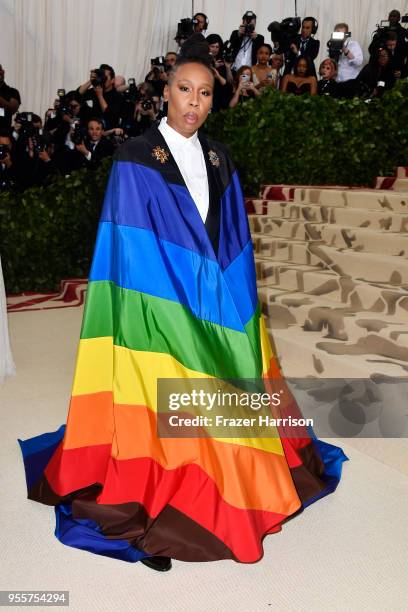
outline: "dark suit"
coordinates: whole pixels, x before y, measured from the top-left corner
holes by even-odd
[[[239,30],[234,30],[231,35],[230,40],[232,46],[233,58],[234,62],[243,42],[249,37],[239,36]],[[256,60],[257,52],[259,48],[264,42],[264,37],[258,34],[255,39],[252,40],[252,53],[251,57],[252,65],[256,65]]]
[[[316,76],[316,71],[314,61],[317,56],[319,52],[320,46],[320,41],[311,37],[302,42],[301,35],[297,34],[293,42],[300,51],[299,56],[302,57],[308,57],[311,61],[313,71],[311,76]],[[286,57],[286,65],[285,69],[284,74],[288,74],[291,73],[298,55],[293,52],[294,51],[289,51]]]

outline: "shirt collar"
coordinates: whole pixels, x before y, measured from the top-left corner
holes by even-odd
[[[160,122],[159,129],[166,141],[169,147],[173,147],[180,148],[190,144],[192,145],[196,145],[198,141],[198,135],[197,130],[191,137],[187,138],[185,137],[168,125],[167,121],[167,117],[163,117]]]

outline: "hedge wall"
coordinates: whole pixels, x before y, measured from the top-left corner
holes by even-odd
[[[375,176],[393,174],[396,165],[408,165],[408,82],[406,81],[380,99],[369,103],[359,100],[334,100],[330,98],[285,95],[272,91],[242,106],[210,116],[205,126],[206,133],[228,145],[239,172],[246,195],[256,195],[261,183],[346,184],[371,185]],[[56,290],[62,278],[87,276],[94,243],[97,225],[111,160],[107,159],[95,173],[82,169],[68,178],[60,178],[47,188],[34,188],[19,194],[0,193],[0,250],[7,292],[12,293],[28,290]]]
[[[257,195],[261,183],[338,184],[372,185],[375,177],[393,175],[396,165],[408,165],[408,81],[404,80],[381,98],[368,103],[360,99],[346,100],[337,100],[324,96],[294,96],[271,91],[231,111],[227,110],[210,116],[206,123],[207,134],[227,144],[239,172],[245,193],[249,195]]]
[[[61,177],[46,188],[32,188],[18,194],[0,193],[0,252],[6,289],[8,293],[17,293],[27,290],[52,291],[58,289],[61,279],[76,277],[82,278],[87,277],[95,239],[97,225],[111,161],[107,158],[95,173],[82,169],[65,178]]]

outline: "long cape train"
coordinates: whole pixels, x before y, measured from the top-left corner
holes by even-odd
[[[279,366],[269,342],[258,303],[252,244],[241,190],[235,169],[221,144],[200,136],[209,179],[210,208],[204,225],[168,147],[157,127],[121,147],[113,164],[101,218],[90,277],[67,425],[55,432],[20,442],[24,458],[29,499],[56,506],[56,536],[65,544],[132,562],[149,555],[163,555],[187,561],[204,561],[229,558],[242,562],[254,562],[262,556],[263,535],[280,530],[284,520],[336,488],[345,456],[342,449],[317,440],[311,432],[299,438],[200,439],[158,438],[156,431],[156,382],[158,378],[194,378],[251,379],[280,376]]]

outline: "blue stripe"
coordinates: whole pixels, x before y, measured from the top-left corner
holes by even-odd
[[[245,333],[244,326],[253,315],[256,308],[256,289],[249,287],[248,271],[252,260],[252,252],[249,248],[244,250],[231,267],[225,278],[217,262],[212,261],[194,252],[158,238],[153,232],[137,228],[120,226],[110,223],[100,223],[96,248],[90,276],[91,281],[112,281],[119,286],[178,302],[189,308],[196,317]]]
[[[218,255],[219,262],[222,269],[227,268],[237,257],[251,238],[244,200],[237,173],[235,172],[232,177],[231,181],[224,193],[221,199],[221,216],[220,237]]]
[[[130,162],[114,162],[112,169],[105,197],[101,218],[101,222],[111,222],[121,225],[147,229],[152,231],[160,238],[202,254],[209,259],[216,259],[204,225],[196,206],[185,186],[167,183],[159,172],[136,163]]]
[[[18,440],[22,454],[25,468],[26,480],[28,492],[43,475],[44,471],[56,449],[63,438],[65,430],[65,425],[63,425],[56,431],[42,434],[26,440]]]
[[[224,272],[223,275],[233,300],[237,306],[241,320],[246,324],[252,317],[258,303],[255,269],[252,240],[249,241],[238,257],[234,260]]]

